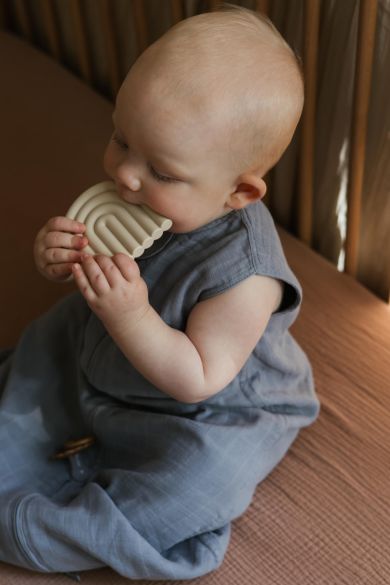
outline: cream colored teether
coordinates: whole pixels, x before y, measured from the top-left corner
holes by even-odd
[[[103,254],[111,256],[120,252],[124,253],[134,258],[138,257],[169,229],[172,225],[172,221],[156,213],[146,206],[127,203],[119,197],[113,182],[107,181],[93,186],[81,194],[74,202],[66,214],[70,218],[86,224],[86,234],[89,244],[82,250],[90,254]]]

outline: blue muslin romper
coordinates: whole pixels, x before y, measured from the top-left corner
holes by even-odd
[[[157,389],[136,371],[119,350],[78,292],[65,298],[27,328],[14,351],[0,359],[0,560],[41,572],[71,572],[107,566],[132,579],[192,579],[220,566],[229,543],[230,523],[247,509],[256,487],[282,458],[301,428],[315,421],[319,407],[307,358],[288,331],[298,312],[301,299],[300,285],[287,265],[273,221],[262,202],[229,214],[185,235],[167,233],[137,261],[148,287],[150,302],[169,326],[185,331],[187,317],[195,304],[223,292],[253,274],[269,275],[284,282],[284,296],[279,310],[274,313],[260,341],[236,378],[218,394],[198,404],[182,404]],[[51,457],[65,442],[88,435],[96,437],[96,444],[62,461]]]

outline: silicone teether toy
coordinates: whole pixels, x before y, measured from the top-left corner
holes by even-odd
[[[90,243],[82,250],[90,254],[104,254],[110,256],[120,252],[127,254],[133,258],[137,258],[169,229],[172,225],[172,221],[156,213],[146,206],[127,203],[119,197],[113,182],[107,181],[92,186],[80,195],[74,202],[66,214],[70,218],[86,224],[86,236]]]

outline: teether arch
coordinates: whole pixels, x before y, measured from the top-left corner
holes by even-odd
[[[119,197],[113,182],[105,181],[89,188],[78,197],[71,206],[66,215],[70,218],[86,224],[86,233],[89,243],[84,249],[87,254],[103,254],[111,256],[116,253],[122,252],[134,258],[138,257],[169,229],[173,225],[171,220],[158,214],[145,205],[135,205],[126,202]]]

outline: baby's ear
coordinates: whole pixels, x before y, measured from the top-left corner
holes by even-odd
[[[247,173],[239,177],[235,191],[230,194],[227,202],[227,206],[232,209],[241,209],[245,207],[249,204],[261,199],[265,196],[267,188],[263,179],[254,173]]]

